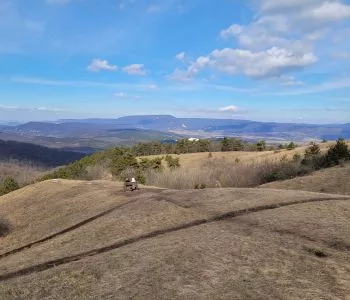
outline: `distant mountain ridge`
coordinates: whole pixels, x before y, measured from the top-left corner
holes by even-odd
[[[247,120],[225,119],[195,118],[178,118],[171,115],[139,115],[135,116],[127,116],[114,119],[65,119],[54,122],[34,122],[13,126],[0,126],[0,139],[10,135],[14,139],[26,139],[32,142],[38,141],[47,146],[74,147],[78,149],[100,149],[116,145],[127,145],[154,140],[165,141],[174,140],[185,137],[216,138],[225,137],[239,137],[246,140],[253,140],[264,139],[272,141],[289,141],[304,142],[323,139],[334,140],[340,137],[350,140],[350,124],[306,124],[292,123],[260,122]]]
[[[221,136],[259,136],[270,138],[292,139],[299,141],[307,139],[335,139],[339,137],[350,138],[350,123],[342,124],[314,124],[292,123],[262,122],[246,120],[228,119],[192,118],[177,118],[171,115],[140,115],[138,116],[127,116],[115,119],[94,119],[72,120],[61,120],[62,123],[68,122],[84,123],[113,126],[117,128],[124,127],[148,130],[179,132],[185,135],[194,135],[196,130],[198,135],[211,137],[216,135]]]

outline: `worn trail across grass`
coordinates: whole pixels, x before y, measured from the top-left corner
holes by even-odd
[[[346,264],[350,259],[349,245],[350,207],[350,196],[345,196],[288,190],[262,189],[213,189],[180,191],[145,188],[135,193],[123,193],[118,183],[103,181],[90,182],[58,180],[43,182],[23,189],[0,198],[0,210],[12,225],[12,232],[1,239],[0,251],[0,299],[124,299],[128,298],[145,299],[252,299],[263,298],[286,299],[345,299],[350,293],[350,267]]]
[[[39,272],[65,264],[103,253],[113,250],[147,239],[173,232],[209,223],[216,222],[236,217],[271,209],[275,209],[287,206],[316,202],[336,200],[350,200],[350,197],[331,197],[329,198],[315,198],[304,200],[280,203],[265,205],[229,212],[206,219],[195,220],[175,227],[159,230],[133,238],[127,239],[105,247],[70,256],[47,262],[17,271],[12,273],[0,275],[0,281],[2,281],[21,276],[24,276],[35,272]],[[110,213],[115,210],[138,200],[137,198],[128,202],[120,205],[98,215],[83,221],[76,225],[66,229],[51,236],[22,247],[13,250],[0,256],[2,258],[38,244],[47,241],[65,233],[71,231]]]

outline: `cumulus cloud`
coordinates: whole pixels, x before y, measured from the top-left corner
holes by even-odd
[[[221,112],[234,112],[234,113],[239,111],[239,108],[238,107],[233,105],[230,105],[225,107],[219,108],[220,113]]]
[[[115,71],[119,68],[117,66],[110,64],[107,60],[97,59],[93,59],[91,63],[87,68],[87,70],[94,72],[105,71]]]
[[[143,76],[141,75],[146,75],[147,72],[146,71],[143,64],[132,64],[123,68],[123,71],[130,75],[138,75]]]
[[[235,36],[239,35],[242,31],[242,26],[237,24],[234,24],[232,25],[226,29],[222,30],[220,34],[220,37],[225,39],[226,38],[233,36]]]
[[[177,68],[175,70],[172,74],[167,77],[170,79],[186,82],[191,81],[195,76],[197,74],[204,68],[208,65],[210,61],[209,57],[201,56],[194,61],[190,63],[186,70],[181,70]]]
[[[299,85],[303,83],[291,77],[282,77],[292,71],[300,70],[312,65],[319,61],[316,49],[320,41],[327,42],[337,26],[341,26],[341,22],[350,18],[350,5],[340,0],[261,0],[257,2],[257,15],[247,26],[234,23],[219,33],[220,38],[224,40],[231,39],[237,40],[239,47],[233,48],[216,49],[206,56],[201,56],[194,62],[190,63],[186,70],[175,70],[174,77],[184,80],[192,79],[196,75],[204,68],[211,68],[230,75],[242,75],[258,79],[275,77],[283,85]]]
[[[175,57],[177,60],[182,61],[185,59],[185,52],[180,52],[182,53],[178,53]]]
[[[115,96],[119,98],[126,99],[131,99],[136,100],[142,98],[138,95],[130,95],[123,92],[117,92],[119,93],[115,93]]]
[[[334,0],[330,1],[322,0],[259,0],[260,4],[257,9],[258,15],[250,24],[243,26],[237,24],[233,24],[220,32],[220,38],[236,38],[241,46],[248,47],[258,47],[284,46],[291,42],[300,41],[305,43],[311,40],[317,40],[325,37],[327,31],[340,22],[350,18],[350,5],[340,0]]]
[[[218,71],[231,75],[243,75],[257,79],[281,76],[284,72],[292,71],[304,68],[316,62],[317,58],[312,52],[304,53],[302,51],[298,52],[294,52],[284,48],[273,47],[264,51],[255,52],[247,50],[228,48],[214,50],[208,57],[201,56],[184,71],[176,69],[170,78],[182,81],[189,81],[204,68],[209,67]]]
[[[315,6],[313,9],[307,10],[302,14],[302,17],[321,24],[337,22],[350,17],[350,5],[347,5],[340,2],[335,1],[329,2],[331,1],[325,1],[319,6]]]
[[[211,55],[210,63],[211,67],[228,74],[241,74],[255,78],[262,78],[278,76],[287,71],[301,69],[316,62],[317,58],[313,53],[293,52],[283,48],[274,47],[265,51],[255,52],[248,50],[234,49],[228,48],[220,50],[214,50]]]

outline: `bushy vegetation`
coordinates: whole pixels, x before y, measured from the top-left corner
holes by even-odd
[[[165,158],[161,157],[151,158],[142,158],[138,159],[134,153],[128,148],[121,147],[119,148],[110,149],[100,153],[96,153],[90,156],[85,157],[78,161],[63,167],[57,169],[52,172],[41,177],[40,180],[45,180],[58,178],[67,179],[101,179],[99,178],[91,178],[91,169],[95,169],[99,166],[103,165],[105,169],[109,171],[114,177],[120,180],[124,180],[128,177],[135,177],[140,183],[145,183],[145,179],[144,172],[147,170],[151,170],[159,172],[163,170],[162,160]],[[178,163],[177,159],[172,159],[172,164]],[[104,173],[99,170],[99,174]]]
[[[4,180],[0,186],[0,195],[4,195],[16,190],[20,188],[17,182],[13,178],[9,176]]]
[[[181,139],[173,143],[149,142],[151,143],[140,143],[130,148],[130,151],[137,156],[161,155],[172,154],[198,153],[203,152],[218,152],[241,151],[255,151],[274,150],[273,146],[269,150],[264,140],[260,141],[256,143],[250,143],[242,140],[238,138],[231,138],[225,137],[220,140],[201,139],[197,140]]]
[[[281,144],[278,146],[278,150],[279,149],[283,150],[282,149],[292,150],[296,148],[297,148],[297,144],[293,143],[295,142],[291,142],[287,144]]]
[[[146,173],[146,182],[152,185],[176,189],[187,189],[205,187],[253,187],[270,182],[274,181],[290,179],[299,176],[303,176],[311,173],[316,170],[328,167],[350,158],[348,147],[343,139],[339,139],[335,145],[330,147],[327,153],[322,154],[319,146],[315,143],[311,143],[303,155],[296,153],[290,161],[286,155],[282,156],[280,160],[276,161],[272,161],[268,160],[259,162],[242,163],[238,161],[230,161],[224,158],[220,159],[209,158],[200,168],[187,170],[180,168],[167,173]]]
[[[166,155],[165,160],[166,161],[169,168],[172,169],[180,167],[179,157],[178,159],[178,157],[174,158],[174,157],[170,155]]]
[[[345,140],[341,138],[337,140],[336,144],[330,147],[326,156],[326,159],[328,166],[337,165],[343,161],[350,160],[350,152],[348,146],[345,141]]]
[[[104,165],[115,178],[123,180],[128,177],[135,177],[140,183],[171,188],[197,188],[222,186],[223,187],[254,187],[268,182],[287,179],[308,174],[316,170],[338,164],[344,160],[350,159],[348,147],[343,139],[339,139],[335,145],[329,148],[328,153],[322,153],[318,144],[312,142],[305,152],[303,156],[296,152],[291,160],[286,154],[277,161],[268,161],[257,163],[243,163],[238,159],[232,161],[214,158],[210,154],[200,168],[196,168],[192,170],[180,168],[180,162],[178,157],[174,157],[168,154],[150,158],[146,157],[138,158],[137,153],[146,153],[140,144],[130,148],[116,148],[93,154],[65,167],[58,169],[42,178],[43,179],[59,178],[74,179],[88,179],[89,169]],[[240,149],[248,146],[238,140],[225,138],[221,142],[221,150],[227,150]],[[205,143],[182,142],[177,145],[181,151],[188,151],[194,145],[201,145],[203,149],[209,145]],[[249,146],[257,151],[262,151],[266,149],[266,144],[263,140]],[[164,149],[161,143],[151,143],[142,145],[155,145],[154,152],[160,152]],[[296,145],[290,142],[285,149],[293,149]],[[168,167],[165,172],[164,166]]]
[[[329,167],[340,164],[340,163],[345,161],[350,160],[350,152],[346,143],[344,139],[341,138],[337,140],[336,144],[331,146],[328,150],[326,154],[322,154],[319,145],[313,142],[305,151],[304,160],[303,158],[302,164],[308,166],[316,170]]]
[[[1,218],[0,216],[0,237],[3,237],[10,233],[11,229],[10,223],[4,218]]]

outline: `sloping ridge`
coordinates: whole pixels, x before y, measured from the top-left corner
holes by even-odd
[[[8,214],[10,218],[18,217],[17,223],[22,225],[13,232],[19,238],[24,234],[28,234],[28,228],[24,227],[25,222],[36,221],[36,216],[27,220],[23,212],[42,214],[29,205],[35,205],[38,211],[45,203],[56,203],[61,201],[61,205],[56,205],[51,213],[55,215],[54,221],[58,230],[52,232],[52,228],[33,227],[32,240],[24,244],[19,244],[0,254],[0,281],[11,287],[13,279],[20,280],[48,271],[56,273],[60,266],[70,266],[74,269],[80,261],[88,262],[94,259],[106,259],[106,255],[113,255],[127,247],[137,247],[149,241],[157,244],[160,239],[166,238],[170,242],[174,235],[185,238],[190,231],[204,232],[211,226],[224,226],[225,222],[243,228],[253,225],[256,230],[266,231],[266,225],[256,226],[254,222],[260,218],[260,223],[272,218],[263,216],[269,212],[278,211],[277,216],[288,210],[286,214],[293,216],[300,206],[302,211],[324,209],[328,213],[334,209],[350,208],[350,196],[344,196],[303,192],[261,189],[215,189],[179,191],[150,189],[145,188],[140,192],[124,194],[119,186],[116,190],[116,183],[102,181],[89,183],[78,181],[68,181],[62,180],[45,182],[0,198],[0,210]],[[305,234],[295,234],[295,238],[327,247],[319,237],[308,238]],[[283,237],[294,232],[282,227],[286,225],[281,223],[280,227],[272,229]],[[335,249],[348,253],[348,247]],[[41,238],[36,238],[38,229],[42,232]],[[91,206],[88,210],[81,212],[85,206]],[[35,201],[28,200],[35,196],[37,197]],[[226,235],[218,231],[217,236]],[[186,252],[189,245],[181,249]],[[266,232],[266,237],[274,238]],[[68,198],[60,199],[63,194]],[[344,257],[334,252],[335,256]],[[15,213],[22,208],[20,214]],[[74,214],[81,213],[74,218]],[[64,228],[61,224],[68,224]],[[314,248],[307,246],[309,250]],[[70,205],[71,210],[66,208]],[[314,228],[318,227],[316,222]],[[320,217],[316,215],[316,220]]]
[[[335,198],[316,198],[300,201],[295,201],[277,204],[274,204],[259,206],[252,208],[228,212],[208,219],[199,219],[176,227],[159,230],[136,237],[124,240],[106,247],[96,249],[75,255],[61,258],[56,260],[50,261],[27,268],[8,274],[0,275],[0,281],[2,281],[21,276],[24,276],[36,272],[40,272],[68,263],[78,261],[87,257],[91,257],[100,254],[126,246],[137,242],[169,233],[178,231],[201,225],[220,221],[266,210],[275,209],[288,206],[315,202],[337,200],[350,200],[348,197],[339,197]],[[13,253],[18,252],[24,249],[53,238],[73,229],[69,228],[48,238],[44,239],[29,246],[25,246],[21,249],[13,252]],[[89,222],[81,222],[80,224],[85,224]],[[5,255],[3,257],[12,254],[12,253]],[[101,214],[100,217],[106,214]]]
[[[118,242],[113,244],[74,255],[61,258],[43,263],[8,274],[0,275],[0,280],[3,280],[36,272],[46,270],[53,267],[82,259],[86,257],[92,256],[122,247],[136,242],[168,233],[190,228],[192,227],[236,217],[266,210],[274,209],[287,206],[315,202],[335,200],[348,200],[349,197],[320,197],[316,198],[313,198],[255,206],[242,209],[234,210],[215,215],[207,218],[196,219],[177,226],[157,230]],[[140,200],[140,198],[135,198],[124,203],[115,206],[93,216],[87,218],[73,225],[56,232],[43,238],[6,252],[0,255],[0,259],[1,259],[37,245],[44,243],[67,233],[75,230],[102,217],[130,204]],[[164,200],[176,205],[183,207],[181,204],[160,195],[159,194],[158,199]]]

